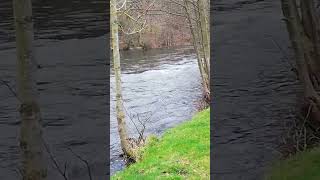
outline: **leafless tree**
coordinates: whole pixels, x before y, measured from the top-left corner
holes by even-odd
[[[36,86],[36,77],[37,65],[34,53],[34,42],[32,8],[31,0],[13,0],[14,15],[16,36],[18,66],[18,73],[17,78],[18,90],[17,94],[21,104],[20,107],[21,124],[20,139],[20,146],[22,153],[22,176],[24,180],[42,180],[47,178],[47,171],[45,159],[43,155],[43,147],[41,142],[42,132],[40,122],[40,108],[38,102],[38,94]]]
[[[136,149],[133,147],[128,134],[123,104],[121,82],[121,66],[120,62],[119,41],[119,26],[123,33],[129,34],[133,34],[141,32],[146,26],[146,22],[143,18],[147,9],[151,7],[152,3],[148,6],[146,10],[142,14],[134,16],[129,13],[130,8],[135,5],[136,1],[129,2],[126,0],[120,2],[116,0],[112,0],[110,4],[111,14],[111,22],[112,55],[114,69],[116,89],[115,88],[116,94],[116,111],[118,127],[118,130],[120,138],[121,147],[125,155],[129,158],[135,160],[135,154]],[[136,26],[130,27],[121,27],[118,20],[118,14],[122,14],[131,19],[131,21],[135,22]],[[127,32],[125,28],[129,29]]]
[[[320,122],[320,98],[319,94],[320,90],[320,22],[319,13],[317,13],[317,3],[313,0],[281,0],[282,8],[290,38],[295,55],[298,72],[298,76],[303,85],[304,91],[304,111],[306,115],[310,106],[311,108],[309,115],[308,114],[309,119],[314,120]]]

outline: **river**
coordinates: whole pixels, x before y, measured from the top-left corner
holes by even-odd
[[[285,132],[284,123],[294,118],[297,96],[299,86],[295,76],[287,62],[283,60],[283,55],[270,39],[270,35],[289,53],[286,27],[282,20],[280,1],[272,0],[215,0],[214,4],[213,53],[213,116],[212,123],[213,133],[212,146],[213,168],[212,177],[216,180],[222,179],[249,180],[261,179],[272,162],[280,157],[278,149],[282,136]],[[34,1],[36,45],[36,55],[40,64],[38,83],[45,135],[53,153],[60,163],[69,162],[68,169],[72,179],[88,179],[86,167],[65,148],[69,147],[90,161],[93,173],[95,179],[104,179],[106,175],[106,157],[108,116],[107,90],[108,76],[105,72],[106,16],[104,1],[80,1],[76,0],[66,1],[57,0],[49,1]],[[194,54],[188,48],[153,50],[148,52],[134,51],[122,53],[122,68],[123,94],[126,107],[130,113],[152,112],[152,122],[148,124],[146,133],[160,135],[168,128],[172,127],[191,117],[195,110],[195,103],[200,95],[199,77]],[[19,177],[14,170],[19,166],[19,156],[18,139],[19,127],[18,102],[5,86],[0,86],[0,125],[1,138],[0,153],[0,179],[18,179]],[[0,6],[0,67],[1,77],[15,89],[15,68],[16,56],[11,1],[1,1]],[[114,112],[113,76],[111,74],[111,135],[111,169],[112,173],[123,168],[123,162],[119,157],[120,151]],[[59,173],[50,164],[49,169],[49,179],[60,179]],[[129,121],[128,126],[132,135],[137,135]]]
[[[40,93],[40,101],[44,132],[44,137],[49,145],[52,152],[63,170],[66,161],[70,179],[88,179],[88,172],[85,164],[72,154],[66,147],[72,148],[78,154],[89,161],[94,179],[107,179],[107,155],[106,150],[108,146],[106,141],[108,124],[107,101],[108,94],[106,89],[108,82],[108,76],[106,72],[106,50],[107,14],[105,10],[106,4],[104,0],[89,1],[81,0],[72,0],[68,1],[56,0],[46,1],[38,0],[33,2],[34,11],[36,57],[41,67],[38,72],[38,89]],[[0,179],[21,179],[15,171],[19,167],[20,159],[18,142],[19,127],[20,123],[18,111],[18,102],[6,86],[0,85],[0,130],[1,134],[0,157]],[[15,37],[12,13],[12,0],[0,1],[0,58],[0,76],[15,89],[16,63]],[[48,180],[62,179],[50,160],[48,166]]]
[[[201,81],[195,55],[190,47],[166,49],[153,49],[146,52],[139,50],[128,51],[121,54],[123,98],[125,107],[130,135],[137,137],[137,132],[129,116],[140,114],[142,120],[151,116],[151,120],[146,127],[146,135],[152,134],[160,136],[166,129],[173,127],[182,122],[191,118],[196,110],[197,102],[201,96]],[[115,113],[115,97],[114,86],[115,86],[113,73],[111,73],[111,110],[110,108],[111,130],[110,136],[111,144],[111,174],[123,168],[125,163],[119,156],[121,152],[116,120]],[[137,118],[132,118],[134,123],[139,125]]]
[[[114,79],[112,71],[110,75],[111,95],[110,106],[108,101],[108,76],[105,65],[106,59],[106,33],[107,29],[106,20],[105,1],[81,1],[77,0],[65,1],[58,0],[48,1],[37,0],[33,4],[33,10],[35,21],[36,57],[39,62],[38,89],[40,93],[40,101],[44,132],[44,137],[49,145],[50,149],[62,168],[67,161],[67,172],[71,179],[88,179],[88,173],[85,165],[66,148],[70,147],[78,154],[89,161],[94,179],[106,179],[108,166],[107,159],[108,152],[107,129],[109,123],[108,108],[110,108],[111,174],[124,168],[123,160],[119,156],[121,152],[114,111]],[[201,95],[200,79],[195,55],[190,47],[182,47],[173,49],[156,49],[145,52],[138,49],[121,53],[122,69],[122,80],[124,104],[129,113],[144,113],[146,117],[152,114],[151,122],[147,126],[145,134],[161,135],[165,130],[191,118],[196,110],[196,103]],[[0,129],[1,135],[0,156],[0,179],[19,179],[19,175],[15,171],[20,165],[20,156],[18,143],[19,127],[20,123],[17,100],[6,86],[2,85],[0,89]],[[16,74],[16,54],[11,1],[1,1],[0,6],[0,58],[0,77],[16,90],[15,80]],[[48,161],[48,179],[56,180],[62,178],[54,167],[53,162]],[[131,135],[136,135],[133,124],[128,121],[128,128]]]
[[[272,39],[279,43],[290,57],[288,37],[286,30],[285,23],[281,20],[282,16],[280,0],[215,0],[213,6],[214,23],[213,34],[213,84],[214,99],[212,111],[213,115],[212,124],[213,131],[212,144],[212,177],[216,180],[257,180],[262,179],[272,163],[280,157],[279,148],[282,142],[282,138],[286,132],[285,123],[292,120],[295,116],[297,97],[300,87],[293,72],[287,60],[284,60],[284,54],[277,48]],[[294,60],[289,62],[294,64]]]

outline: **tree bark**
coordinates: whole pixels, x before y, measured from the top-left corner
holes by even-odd
[[[200,27],[200,31],[202,36],[201,40],[202,39],[201,43],[203,51],[204,56],[203,57],[203,61],[205,73],[205,79],[204,81],[207,94],[207,97],[210,101],[210,39],[209,20],[209,11],[205,8],[208,7],[209,7],[209,2],[206,0],[199,0],[198,3],[199,8],[200,22],[201,26]]]
[[[18,90],[18,97],[21,103],[20,108],[21,123],[20,136],[20,146],[22,153],[22,172],[23,180],[44,180],[47,176],[47,170],[45,160],[43,153],[42,138],[42,132],[40,122],[41,119],[40,114],[40,110],[37,99],[38,95],[35,78],[36,74],[37,66],[34,55],[34,47],[33,43],[34,39],[32,13],[32,7],[31,0],[13,0],[16,35],[17,55],[18,64],[17,62],[18,72],[17,78]]]
[[[117,2],[116,0],[112,0],[110,5],[111,13],[110,21],[111,25],[112,52],[114,71],[115,75],[116,89],[116,113],[118,126],[118,130],[120,138],[121,147],[125,155],[129,157],[130,158],[135,159],[133,150],[129,142],[129,138],[127,132],[127,130],[123,108],[123,103],[121,85],[121,69],[120,62],[119,41],[118,30],[117,11],[116,6]]]
[[[197,55],[198,64],[200,73],[201,74],[202,82],[205,98],[210,103],[210,42],[209,19],[209,13],[207,7],[209,6],[209,2],[206,0],[199,0],[192,3],[188,0],[184,0],[184,7],[183,7],[187,17],[189,23],[189,27],[192,35],[193,41],[193,45]]]
[[[309,38],[312,36],[317,36],[314,34],[316,27],[313,21],[314,14],[313,13],[310,6],[313,5],[304,1],[300,1],[301,6],[301,10],[300,12],[296,0],[281,0],[283,13],[286,19],[287,28],[296,58],[299,78],[303,85],[304,91],[304,102],[305,106],[312,107],[311,115],[312,119],[320,122],[320,97],[318,93],[319,89],[319,73],[320,73],[318,64],[320,59],[316,56],[320,51],[316,49],[316,45],[314,41]]]

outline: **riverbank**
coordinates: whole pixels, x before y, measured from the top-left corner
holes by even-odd
[[[320,147],[301,152],[285,160],[281,161],[274,165],[274,166],[271,171],[269,176],[265,179],[270,180],[316,180],[320,179]]]
[[[126,179],[153,179],[161,177],[165,178],[186,179],[209,179],[210,171],[210,109],[207,109],[196,114],[191,121],[188,121],[176,127],[169,130],[158,140],[155,138],[149,138],[151,139],[142,151],[142,159],[138,162],[130,166],[123,171],[115,174],[112,178],[117,180]]]

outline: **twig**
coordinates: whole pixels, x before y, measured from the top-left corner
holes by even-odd
[[[280,45],[273,37],[272,35],[266,35],[266,37],[269,37],[274,44],[279,50],[283,55],[284,57],[287,61],[287,62],[291,68],[291,69],[295,69],[294,65],[290,62],[290,58],[289,58],[284,50]]]
[[[69,146],[68,148],[71,152],[72,153],[79,159],[86,164],[87,167],[90,180],[92,180],[92,178],[90,166],[87,160],[83,159],[80,155],[76,154]]]
[[[49,154],[50,158],[53,162],[56,168],[60,174],[65,180],[69,180],[68,179],[66,172],[67,166],[65,162],[65,167],[63,172],[59,165],[57,161],[51,152],[46,142],[43,138],[44,137],[41,137],[42,141],[47,152]]]
[[[17,98],[18,100],[18,101],[22,102],[21,101],[18,96],[17,94],[10,85],[1,78],[0,77],[0,82],[1,80],[2,84],[6,86],[13,95],[13,96]]]
[[[140,132],[139,128],[138,128],[133,119],[130,115],[123,103],[122,104],[122,105],[126,113],[129,117],[130,121],[132,122],[137,132],[137,134],[138,132],[140,136],[141,135]]]
[[[117,12],[118,11],[123,8],[126,4],[126,0],[124,0],[124,1],[121,6],[120,8],[116,8]],[[116,6],[116,5],[115,4],[115,6]]]
[[[137,114],[138,120],[141,125],[142,125],[142,129],[140,133],[140,137],[139,135],[138,140],[139,142],[144,139],[143,136],[146,126],[144,125],[147,123],[142,123],[140,120],[139,114]]]
[[[21,176],[21,180],[23,178],[22,174],[21,169],[17,168],[12,171],[16,172],[16,173],[20,178]]]
[[[64,169],[63,175],[64,174],[66,174],[67,170],[67,162],[65,162]]]

